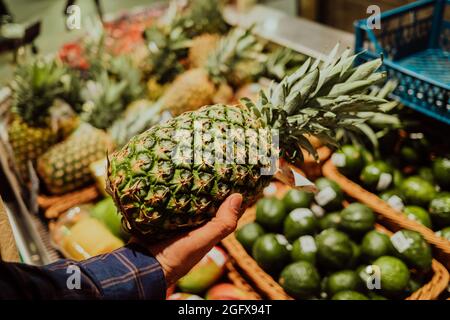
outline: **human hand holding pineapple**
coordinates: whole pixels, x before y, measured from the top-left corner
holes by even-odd
[[[242,196],[239,194],[231,194],[222,204],[213,219],[201,227],[180,236],[153,245],[147,246],[152,255],[158,260],[164,272],[167,286],[173,285],[177,280],[183,276],[209,252],[217,243],[235,230],[239,218],[242,212],[241,210]]]

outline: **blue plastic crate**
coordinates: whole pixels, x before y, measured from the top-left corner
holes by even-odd
[[[388,72],[388,77],[397,79],[399,85],[393,93],[403,104],[444,122],[450,125],[450,0],[422,0],[380,14],[380,29],[370,28],[367,18],[355,22],[355,33],[356,39],[355,52],[362,52],[359,57],[357,63],[361,63],[379,57],[381,53],[384,57],[383,69]]]

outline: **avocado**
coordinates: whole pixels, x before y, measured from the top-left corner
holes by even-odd
[[[290,189],[285,195],[282,200],[284,204],[287,211],[288,212],[289,212],[297,208],[307,208],[310,206],[313,199],[313,193],[308,192],[295,189]]]
[[[252,248],[253,257],[260,267],[270,274],[277,274],[290,260],[290,245],[284,235],[271,233],[263,235],[257,239]]]
[[[287,213],[283,202],[275,197],[265,198],[261,199],[257,202],[256,209],[256,221],[266,230],[276,232],[282,230],[283,223]]]
[[[342,202],[344,199],[344,195],[339,185],[335,181],[322,177],[315,181],[316,186],[319,190],[315,196],[315,200],[319,206],[323,207],[327,211],[332,211],[339,210],[342,206]]]
[[[376,218],[374,213],[370,208],[363,204],[355,202],[350,204],[346,208],[341,211],[341,220],[339,226],[339,228],[351,234],[358,235],[365,233],[370,230],[373,229]]]
[[[450,187],[450,158],[446,157],[441,157],[443,158],[438,158],[434,160],[432,167],[433,173],[435,178],[437,182],[441,187],[445,189]]]
[[[423,225],[428,228],[432,229],[432,225],[430,217],[427,211],[421,207],[417,206],[406,206],[403,210],[403,214],[409,219],[417,222]]]
[[[286,218],[284,222],[284,227],[283,232],[288,240],[292,241],[303,235],[314,234],[317,228],[317,219],[311,210],[307,208],[297,208],[290,212]]]
[[[353,256],[353,247],[350,240],[346,234],[340,231],[333,229],[326,229],[316,236],[317,252],[317,262],[324,268],[333,270],[342,269],[349,265]]]
[[[320,275],[314,266],[310,263],[306,261],[297,261],[285,267],[280,274],[279,283],[288,294],[295,298],[302,299],[307,299],[315,297],[319,294],[321,283]]]
[[[432,251],[430,246],[425,240],[421,234],[415,231],[409,230],[400,230],[391,236],[391,242],[398,256],[404,261],[411,267],[419,270],[426,271],[431,268],[432,260]]]
[[[350,177],[357,176],[360,172],[364,164],[364,160],[361,152],[359,148],[353,145],[344,145],[338,150],[333,154],[331,159],[340,172],[345,175]]]
[[[377,160],[365,166],[362,170],[360,175],[360,179],[363,186],[372,191],[382,191],[386,190],[393,185],[393,171],[390,165],[383,161]]]
[[[442,193],[437,195],[431,202],[429,208],[430,215],[433,222],[438,226],[443,227],[450,226],[450,195],[446,193]]]
[[[315,264],[316,260],[317,247],[315,241],[313,237],[309,235],[305,235],[300,237],[292,243],[291,257],[292,261],[307,261],[311,263],[311,264]]]
[[[435,197],[436,193],[435,187],[431,183],[424,179],[418,176],[412,176],[407,178],[403,181],[401,185],[400,190],[405,197],[407,204],[416,205],[424,207],[427,207],[431,200]]]
[[[341,217],[340,212],[333,212],[325,215],[318,220],[318,225],[320,230],[324,230],[330,228],[335,228],[337,229],[340,223],[341,219]]]
[[[362,257],[365,261],[370,262],[382,256],[389,255],[393,253],[393,248],[390,241],[390,238],[385,234],[375,230],[371,230],[363,238],[361,244]]]
[[[348,290],[346,291],[341,291],[335,294],[332,298],[332,300],[369,300],[364,294],[354,291]]]
[[[407,286],[409,282],[410,276],[410,272],[408,268],[405,263],[401,260],[395,257],[391,256],[383,256],[374,261],[373,266],[377,266],[379,270],[381,290],[384,292],[395,293],[403,291]]]
[[[251,223],[249,223],[245,225],[236,231],[236,238],[246,250],[247,252],[251,252],[254,244],[258,238],[264,234],[265,232],[261,225],[255,222]]]

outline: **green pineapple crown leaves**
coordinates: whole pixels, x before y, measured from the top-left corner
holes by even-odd
[[[47,59],[41,58],[18,66],[13,80],[11,84],[13,92],[13,110],[25,121],[30,125],[37,126],[47,126],[49,123],[50,110],[55,99],[61,95],[64,89],[61,80],[66,71],[64,67],[60,65],[53,59]]]
[[[275,50],[267,55],[264,65],[263,75],[270,79],[281,80],[287,75],[294,71],[306,60],[305,56],[292,50],[292,49],[284,47]]]
[[[340,57],[335,58],[339,47],[338,44],[332,51],[326,60],[321,65],[319,59],[313,61],[309,59],[294,73],[286,77],[278,84],[270,88],[267,94],[262,91],[256,104],[245,98],[240,101],[256,114],[268,127],[279,130],[280,138],[280,146],[282,154],[287,160],[294,162],[298,159],[303,160],[301,149],[305,149],[317,160],[318,154],[305,135],[312,134],[328,145],[339,146],[335,135],[339,129],[365,133],[367,119],[358,113],[363,112],[382,112],[381,106],[388,102],[384,99],[366,94],[368,88],[385,78],[385,73],[375,71],[382,65],[382,60],[378,59],[367,62],[357,67],[353,67],[353,63],[357,55],[350,55],[350,49],[345,50]]]
[[[217,84],[223,81],[226,81],[233,71],[235,65],[240,62],[248,60],[259,60],[263,61],[266,58],[262,52],[264,45],[258,40],[256,36],[252,34],[253,27],[247,29],[237,28],[232,29],[226,36],[221,39],[216,50],[209,56],[206,67],[211,79]]]
[[[103,71],[95,81],[91,80],[87,81],[85,88],[83,88],[82,93],[83,99],[86,101],[83,106],[83,110],[80,117],[85,121],[100,129],[105,129],[110,126],[119,114],[123,112],[126,106],[123,102],[121,98],[128,86],[127,81],[123,80],[118,81],[109,77],[107,71]]]

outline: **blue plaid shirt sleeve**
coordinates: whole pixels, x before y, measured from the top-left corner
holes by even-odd
[[[165,299],[166,284],[162,268],[156,259],[146,253],[144,249],[134,244],[131,244],[107,254],[102,255],[80,262],[69,260],[61,260],[43,267],[38,267],[23,264],[0,262],[0,298],[7,299],[119,299]]]

